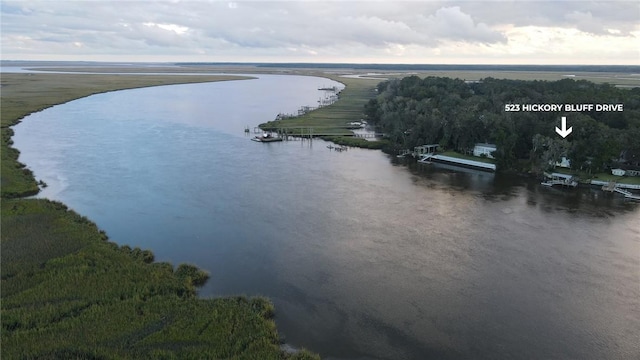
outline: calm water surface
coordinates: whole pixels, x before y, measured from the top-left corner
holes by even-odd
[[[323,141],[262,144],[250,141],[242,129],[273,118],[279,112],[293,112],[302,105],[314,105],[322,94],[316,87],[333,85],[329,80],[307,77],[262,76],[259,80],[159,87],[95,95],[33,114],[16,127],[15,144],[22,154],[20,159],[50,186],[40,195],[62,201],[97,222],[116,242],[152,249],[159,261],[191,262],[211,272],[212,278],[201,291],[202,296],[266,295],[276,303],[278,329],[291,346],[308,348],[330,359],[514,358],[551,359],[628,359],[640,356],[640,208],[616,196],[589,189],[567,192],[539,187],[538,182],[434,165],[402,164],[378,151],[352,149],[341,153],[331,152]]]

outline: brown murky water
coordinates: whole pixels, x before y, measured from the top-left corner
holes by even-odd
[[[276,305],[278,328],[290,346],[305,347],[333,359],[517,358],[548,359],[637,359],[640,329],[640,206],[595,189],[560,190],[544,188],[535,181],[434,165],[402,164],[378,151],[354,149],[339,153],[329,150],[323,141],[261,144],[247,140],[242,129],[316,100],[317,85],[327,85],[327,79],[270,76],[261,80],[145,89],[104,94],[79,100],[32,115],[16,128],[15,144],[37,177],[50,185],[42,195],[61,200],[98,223],[115,241],[152,249],[159,261],[192,262],[212,272],[211,280],[201,291],[202,297],[241,294],[270,296]]]

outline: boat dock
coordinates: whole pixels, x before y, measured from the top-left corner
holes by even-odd
[[[560,173],[550,173],[552,174],[545,173],[545,175],[548,179],[540,184],[551,187],[552,186],[559,185],[565,187],[570,187],[574,188],[578,186],[578,182],[573,175],[564,174]]]
[[[293,126],[289,127],[275,128],[271,128],[267,130],[263,130],[256,128],[261,132],[266,131],[274,133],[285,140],[312,139],[316,137],[331,136],[339,136],[372,139],[384,138],[385,134],[377,132],[365,132],[355,133],[351,131],[348,133],[337,133],[336,129],[352,130],[347,127],[339,128],[341,127],[315,127]]]
[[[266,143],[267,142],[276,142],[283,141],[283,138],[279,136],[275,136],[271,133],[263,133],[262,135],[256,136],[250,140],[254,141]]]
[[[331,144],[330,144],[326,147],[331,150],[335,150],[337,152],[347,151],[348,149],[348,147],[343,145],[337,145],[335,146]]]
[[[420,160],[424,160],[425,157],[431,156],[435,154],[438,149],[439,145],[440,144],[432,144],[428,145],[416,146],[411,154],[414,158],[420,158]]]
[[[619,184],[615,181],[609,181],[609,182],[602,186],[602,190],[608,192],[616,192],[620,194],[624,195],[625,199],[640,201],[640,195],[637,195],[619,186],[623,184]],[[592,183],[593,185],[593,180]]]
[[[449,156],[434,154],[426,154],[418,161],[424,163],[428,163],[431,161],[436,161],[458,165],[481,169],[482,170],[491,171],[496,172],[496,166],[495,164],[465,159]]]

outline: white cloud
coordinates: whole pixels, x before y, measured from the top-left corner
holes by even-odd
[[[599,34],[604,32],[605,30],[601,22],[594,18],[591,12],[574,11],[566,15],[566,19],[575,25],[575,27],[579,30],[595,34]]]
[[[470,15],[463,12],[460,7],[444,7],[439,9],[432,15],[425,18],[425,33],[441,39],[454,40],[469,42],[492,43],[507,41],[504,35],[483,23],[475,23],[473,19]]]
[[[178,25],[174,24],[158,24],[151,22],[147,22],[142,24],[149,27],[157,27],[161,29],[173,32],[179,35],[185,34],[189,29],[188,27]]]
[[[54,56],[80,60],[97,57],[161,61],[299,61],[374,62],[492,62],[523,62],[528,55],[531,60],[549,63],[638,63],[640,8],[637,2],[615,1],[597,2],[489,1],[414,1],[410,2],[382,1],[311,2],[223,1],[50,1],[25,0],[1,2],[3,58],[12,59]]]

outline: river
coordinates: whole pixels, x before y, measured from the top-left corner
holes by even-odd
[[[209,283],[199,291],[202,297],[244,294],[269,296],[275,304],[277,327],[290,346],[307,348],[329,359],[488,359],[495,358],[568,359],[637,359],[640,329],[640,206],[592,188],[567,191],[545,188],[533,180],[441,166],[412,163],[405,164],[376,150],[331,151],[322,140],[257,144],[243,130],[275,117],[276,113],[294,113],[301,105],[314,105],[323,93],[316,88],[336,84],[326,79],[296,76],[261,75],[257,80],[169,86],[121,91],[90,96],[32,114],[15,127],[15,147],[21,151],[20,159],[49,185],[39,196],[60,200],[97,223],[116,242],[153,250],[158,261],[190,262],[212,273]]]

